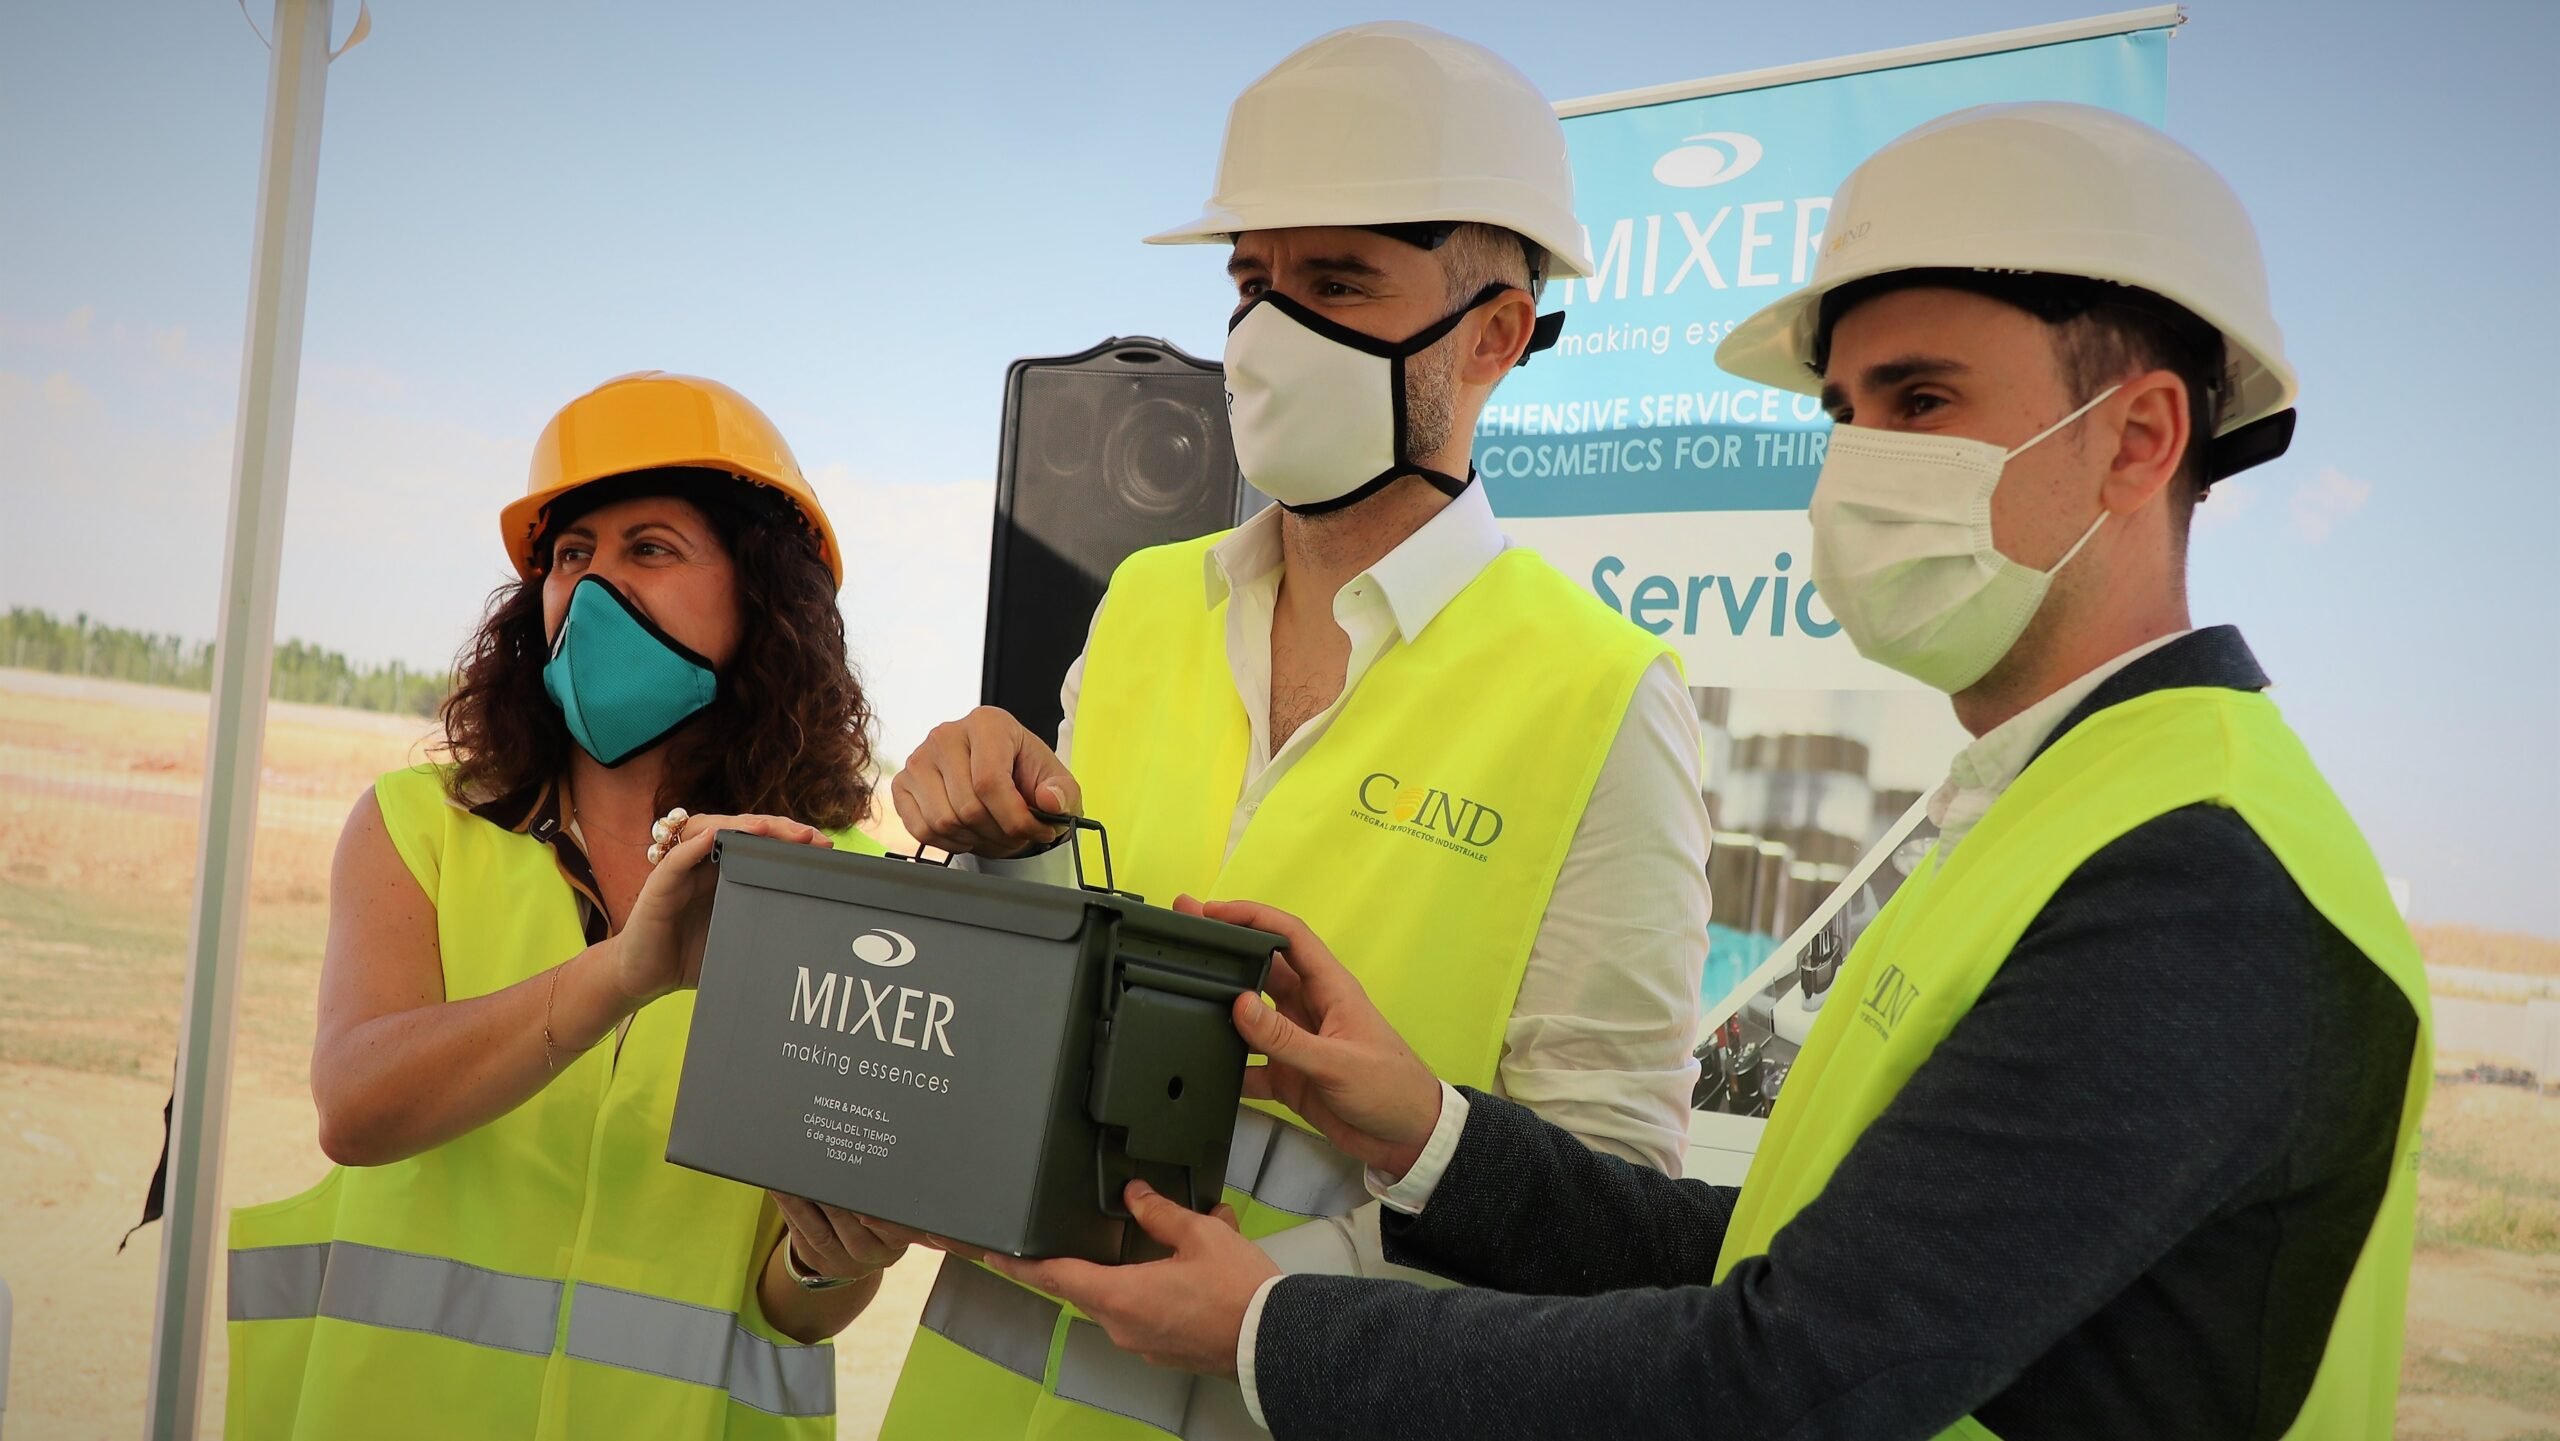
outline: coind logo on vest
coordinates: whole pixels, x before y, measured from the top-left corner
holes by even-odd
[[[1887,965],[1879,973],[1861,1004],[1859,1017],[1886,1040],[1921,993],[1898,965]]]
[[[1388,772],[1374,772],[1363,778],[1357,789],[1358,808],[1351,813],[1356,820],[1422,839],[1480,861],[1487,860],[1486,850],[1500,838],[1505,824],[1501,813],[1477,801],[1419,783],[1407,784]]]
[[[947,1027],[956,1016],[956,1002],[947,995],[895,984],[879,984],[859,975],[824,972],[813,978],[809,967],[799,966],[790,1011],[790,1021],[857,1036],[866,1032],[885,1044],[954,1056]],[[886,969],[906,966],[916,958],[915,944],[902,933],[875,928],[854,938],[849,948],[854,957],[866,965]],[[858,991],[862,1008],[858,1015],[853,1011]]]

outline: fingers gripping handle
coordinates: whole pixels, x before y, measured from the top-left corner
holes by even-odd
[[[1046,824],[1067,827],[1065,839],[1069,847],[1079,889],[1120,896],[1136,901],[1143,901],[1143,896],[1119,890],[1116,885],[1107,830],[1099,821],[1086,817],[1034,808],[1030,810],[1034,818]],[[1086,876],[1083,861],[1083,850],[1077,832],[1090,831],[1096,836],[1101,856],[1103,879],[1101,886],[1093,886]]]

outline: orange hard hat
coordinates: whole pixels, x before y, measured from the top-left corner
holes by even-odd
[[[525,495],[501,511],[502,536],[519,575],[529,581],[537,575],[537,547],[551,502],[580,486],[618,476],[665,468],[719,471],[787,495],[814,531],[822,557],[840,589],[845,575],[842,558],[830,521],[776,426],[760,409],[731,387],[708,379],[653,370],[617,376],[565,405],[547,424],[535,446]]]

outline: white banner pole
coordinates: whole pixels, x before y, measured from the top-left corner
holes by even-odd
[[[1746,91],[2162,28],[2174,28],[2185,23],[2184,6],[2172,3],[2066,21],[1776,67],[1558,101],[1553,108],[1563,118]]]
[[[270,32],[271,61],[206,761],[195,894],[174,1099],[146,1434],[157,1441],[192,1441],[196,1434],[216,1250],[237,994],[269,683],[333,0],[276,0]]]

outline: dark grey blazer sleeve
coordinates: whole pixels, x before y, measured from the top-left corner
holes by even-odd
[[[1626,1288],[1709,1283],[1738,1191],[1677,1179],[1598,1151],[1515,1104],[1468,1089],[1469,1113],[1464,1132],[1432,1200],[1419,1217],[1382,1208],[1381,1228],[1387,1260],[1479,1287],[1540,1295],[1585,1296]],[[1573,1215],[1576,1244],[1557,1244],[1558,1217]],[[1487,1244],[1495,1237],[1530,1240],[1530,1244]]]
[[[1626,1437],[1928,1437],[1997,1396],[2207,1220],[2289,1173],[2307,1094],[2314,994],[2354,970],[2310,941],[2306,904],[2260,841],[2229,813],[2200,807],[2157,820],[2094,857],[2042,912],[1989,988],[1766,1255],[1708,1285],[1735,1193],[1662,1177],[1587,1149],[1516,1105],[1475,1095],[1461,1147],[1422,1216],[1386,1218],[1389,1259],[1524,1295],[1292,1275],[1271,1290],[1255,1340],[1257,1396],[1276,1437]],[[2389,1163],[2390,1088],[2379,1088],[2383,1145],[2340,1162],[2369,1169],[2375,1199]],[[2179,1398],[2128,1396],[2120,1417],[2152,1427],[2180,1414]],[[2247,1388],[2267,1383],[2246,1369],[2185,1384]],[[2267,1292],[2253,1276],[2225,1309],[2245,1312]],[[2252,1407],[2252,1391],[2193,1412]],[[2163,1058],[2189,1058],[2167,1091]],[[2359,1064],[2386,1067],[2369,1045]]]

